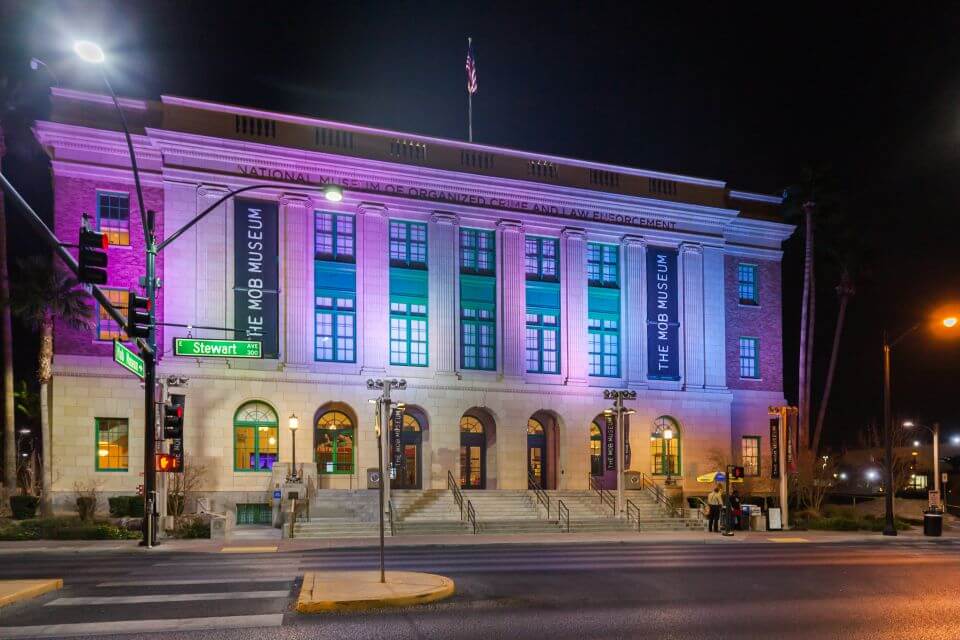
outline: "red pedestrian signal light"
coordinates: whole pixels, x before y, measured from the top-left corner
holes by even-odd
[[[735,480],[742,480],[745,475],[744,466],[731,466],[731,478]]]
[[[171,402],[164,405],[163,420],[163,434],[165,439],[179,439],[183,437],[183,427],[184,405],[179,403]]]
[[[156,456],[156,463],[155,467],[157,472],[176,472],[180,471],[180,465],[178,457],[172,454],[164,453],[158,453]]]

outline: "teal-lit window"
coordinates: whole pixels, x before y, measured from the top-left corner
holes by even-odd
[[[486,275],[493,274],[495,269],[495,244],[493,232],[475,229],[465,229],[460,230],[461,268],[461,272]]]
[[[96,471],[128,471],[129,451],[128,420],[124,418],[95,418],[96,459],[95,467]]]
[[[475,306],[464,306],[461,311],[461,333],[462,367],[466,369],[495,370],[496,366],[496,325],[492,306],[473,305]]]
[[[276,412],[266,403],[254,401],[245,404],[238,409],[234,419],[234,471],[270,472],[278,457],[278,421]]]
[[[741,378],[755,379],[760,377],[758,364],[759,350],[759,339],[754,337],[739,337],[739,369]]]
[[[534,237],[526,237],[525,242],[525,271],[527,280],[559,281],[559,244],[557,239]]]
[[[316,324],[315,343],[315,359],[319,361],[356,362],[356,326],[355,297],[336,292],[329,292],[329,295],[317,295],[316,300],[315,320]]]
[[[589,355],[589,376],[619,377],[620,373],[619,364],[620,343],[619,322],[616,318],[610,317],[603,314],[590,314],[588,321]]]
[[[396,301],[392,300],[390,306],[390,363],[394,365],[428,366],[427,317],[427,305],[425,301],[421,302]]]
[[[619,261],[618,246],[595,243],[588,243],[587,260],[588,282],[590,286],[618,287]]]
[[[745,305],[755,305],[759,304],[758,288],[758,268],[756,264],[739,263],[737,267],[738,287],[738,291],[739,303]]]
[[[560,359],[559,354],[559,316],[552,314],[527,313],[526,318],[526,372],[555,374],[559,372]]]
[[[390,242],[389,246],[391,266],[424,269],[427,264],[427,224],[404,221],[390,221]]]
[[[99,230],[107,235],[110,245],[118,246],[130,245],[129,200],[129,193],[97,192],[97,224]]]
[[[315,215],[315,259],[319,260],[349,262],[355,262],[355,221],[353,215],[317,211]]]

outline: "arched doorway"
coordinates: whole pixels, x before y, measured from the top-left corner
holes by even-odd
[[[598,419],[595,419],[590,426],[590,444],[589,442],[591,476],[597,477],[604,475],[605,467],[604,469],[603,444],[603,429]]]
[[[670,416],[660,416],[654,421],[653,430],[651,434],[650,457],[652,474],[666,476],[669,483],[673,477],[681,475],[681,432],[678,422]]]
[[[327,410],[318,415],[315,427],[315,457],[318,475],[349,475],[354,473],[354,460],[356,437],[356,429],[352,420],[345,412],[337,410]]]
[[[530,489],[536,484],[541,488],[547,487],[547,475],[548,469],[547,458],[546,435],[544,425],[538,420],[534,418],[529,418],[527,428],[527,449],[528,483]]]
[[[391,487],[395,489],[422,489],[422,447],[423,429],[418,411],[407,408],[404,414],[401,435],[401,443],[404,455],[403,466],[397,473],[396,477],[391,482]]]
[[[486,436],[483,423],[475,417],[464,415],[460,421],[460,488],[465,489],[484,489],[486,485]]]

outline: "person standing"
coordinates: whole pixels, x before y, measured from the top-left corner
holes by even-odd
[[[739,530],[741,527],[742,501],[738,489],[734,488],[730,496],[729,500],[731,527],[734,530]]]
[[[709,532],[719,532],[719,521],[723,499],[721,491],[721,486],[717,484],[707,498],[708,512]]]

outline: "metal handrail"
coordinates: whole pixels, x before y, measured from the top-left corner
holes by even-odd
[[[472,525],[473,533],[477,534],[478,527],[477,522],[476,512],[470,500],[467,500],[467,517]]]
[[[626,517],[629,522],[631,518],[631,513],[635,514],[636,523],[638,533],[641,531],[641,515],[639,507],[630,499],[626,499]]]
[[[700,523],[703,519],[703,512],[706,507],[707,511],[709,508],[706,502],[702,498],[698,497],[694,497],[699,504],[696,510],[697,512],[697,518]]]
[[[568,533],[570,532],[570,515],[569,510],[565,504],[562,499],[558,499],[558,518],[561,522],[565,522],[565,532]]]
[[[388,509],[389,521],[390,533],[391,537],[395,536],[394,513],[394,507],[392,498],[388,502]]]
[[[599,477],[594,476],[591,474],[588,475],[590,488],[598,494],[601,504],[604,504],[610,507],[615,515],[617,514],[616,500],[610,492],[602,487]]]
[[[528,485],[534,492],[538,503],[543,504],[546,510],[548,520],[551,512],[550,498],[548,494],[541,488],[534,475],[528,471]]]
[[[461,522],[464,518],[464,511],[463,496],[458,484],[450,471],[448,471],[448,488],[452,491],[454,499],[460,510],[460,516]]]
[[[644,473],[640,471],[641,483],[641,488],[646,490],[653,495],[656,502],[663,508],[664,508],[671,517],[683,517],[683,510],[682,505],[678,507],[671,504],[665,493],[658,483],[652,480]]]

